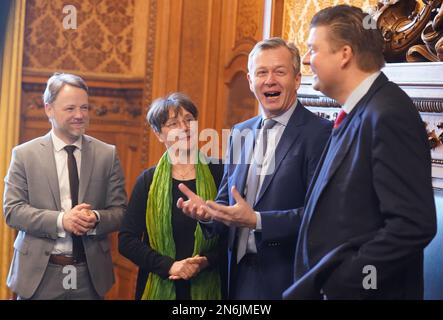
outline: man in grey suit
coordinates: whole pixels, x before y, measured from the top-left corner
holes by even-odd
[[[109,233],[118,230],[126,209],[127,200],[124,185],[124,178],[115,147],[88,136],[84,132],[89,123],[88,87],[81,77],[70,74],[55,74],[49,79],[43,98],[46,112],[53,129],[47,134],[14,148],[9,170],[5,180],[4,211],[6,223],[19,231],[14,244],[14,254],[6,284],[17,294],[19,299],[101,299],[114,283],[113,267],[109,242],[107,237]]]

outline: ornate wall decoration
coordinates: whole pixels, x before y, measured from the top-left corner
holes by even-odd
[[[261,34],[262,30],[259,30],[259,26],[257,21],[260,21],[260,11],[256,0],[239,0],[238,3],[237,17],[236,32],[236,43],[246,40],[251,40],[254,44],[259,33]]]
[[[80,71],[84,73],[95,73],[118,74],[131,72],[131,61],[133,46],[134,16],[135,0],[86,0],[82,1],[76,0],[28,0],[26,11],[26,20],[24,60],[24,67],[32,69],[69,70]],[[64,29],[63,20],[66,15],[63,11],[64,5],[74,5],[77,11],[77,29]]]
[[[285,0],[284,7],[283,30],[282,34],[283,38],[294,42],[300,50],[302,56],[307,50],[306,42],[309,32],[309,23],[315,13],[324,8],[335,5],[342,4],[349,4],[363,8],[363,10],[367,11],[376,5],[378,1],[374,0],[314,0],[298,1],[300,0]],[[302,67],[302,73],[308,75],[310,71],[309,68]]]
[[[143,93],[143,118],[146,115],[150,104],[152,101],[152,91],[153,83],[154,65],[155,45],[155,41],[157,18],[157,9],[158,5],[157,0],[151,0],[150,2],[148,22],[148,35],[146,59],[147,60],[146,67],[146,72],[144,88]],[[142,167],[146,167],[148,162],[149,136],[149,129],[146,121],[144,124],[142,131],[141,159]]]
[[[392,0],[386,3],[379,2],[377,9],[373,14],[378,26],[382,33],[386,43],[385,52],[385,57],[388,62],[404,62],[443,61],[443,0],[423,0],[419,1],[413,0]]]
[[[127,89],[105,88],[94,87],[90,86],[89,91],[90,116],[92,121],[106,121],[107,124],[112,123],[123,125],[134,125],[133,121],[139,121],[142,111],[142,89]],[[43,111],[44,107],[42,99],[42,93],[45,88],[45,84],[27,82],[23,82],[22,87],[22,106],[21,110],[22,119],[29,121],[47,120],[46,115]]]

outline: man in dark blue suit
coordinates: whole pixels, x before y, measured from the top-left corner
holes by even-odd
[[[202,222],[203,228],[208,236],[228,231],[229,253],[229,298],[234,299],[281,299],[282,291],[292,283],[293,275],[293,264],[297,233],[300,222],[297,214],[266,214],[260,212],[274,209],[285,210],[303,205],[305,195],[319,158],[332,129],[332,123],[316,116],[303,107],[297,100],[297,90],[301,83],[300,58],[297,48],[279,38],[271,38],[258,43],[250,53],[248,64],[248,77],[251,89],[259,102],[261,115],[234,126],[231,134],[224,175],[216,201],[211,203],[211,208],[225,207],[228,213],[213,216],[214,221]],[[179,186],[188,197],[187,202],[180,198],[178,205],[186,213],[201,220],[208,220],[212,210],[185,186]],[[232,213],[239,206],[243,207],[248,203],[250,210]]]
[[[313,17],[308,42],[308,51],[303,59],[303,63],[310,66],[313,72],[313,88],[338,101],[342,108],[309,189],[304,209],[293,210],[303,216],[297,246],[295,264],[295,283],[283,294],[286,299],[423,299],[423,250],[436,233],[436,217],[431,180],[431,158],[424,125],[411,99],[395,84],[389,81],[380,70],[384,66],[383,49],[383,40],[379,30],[367,26],[369,19],[359,8],[343,5],[322,9]]]

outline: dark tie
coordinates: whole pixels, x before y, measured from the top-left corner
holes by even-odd
[[[68,165],[69,179],[70,189],[72,204],[72,208],[78,204],[78,200],[79,182],[77,165],[76,160],[74,156],[74,152],[77,146],[72,145],[68,145],[64,147],[68,155],[68,159],[67,163]],[[82,239],[83,237],[72,234],[73,249],[72,255],[75,260],[79,260],[84,254],[84,249]]]
[[[277,122],[272,119],[265,119],[263,123],[262,129],[260,133],[261,137],[261,143],[256,143],[255,149],[262,147],[262,151],[258,150],[259,156],[263,156],[262,160],[257,163],[254,160],[250,169],[251,173],[248,177],[247,184],[246,200],[249,205],[253,208],[259,190],[260,174],[262,164],[265,157],[268,146],[268,137],[269,131]],[[250,230],[251,229],[243,227],[238,229],[237,263],[241,260],[246,253],[247,249]]]
[[[342,109],[341,109],[337,116],[337,118],[335,120],[334,125],[334,129],[339,127],[339,126],[343,120],[344,120],[347,115],[347,113]]]

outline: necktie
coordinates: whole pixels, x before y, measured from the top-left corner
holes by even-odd
[[[74,156],[74,152],[77,146],[72,145],[68,145],[64,147],[68,155],[67,159],[68,158],[67,162],[68,166],[69,178],[70,190],[72,202],[72,208],[78,204],[78,200],[79,182],[77,165],[76,160]],[[74,259],[77,260],[84,254],[84,249],[82,239],[83,237],[72,234],[72,238],[73,246],[72,254]]]
[[[261,143],[256,143],[255,149],[262,147],[262,151],[258,150],[259,156],[262,155],[264,156],[260,164],[255,161],[251,164],[250,173],[248,177],[247,185],[246,200],[249,205],[253,207],[259,190],[260,174],[261,167],[267,151],[268,145],[268,139],[269,131],[277,122],[272,119],[265,119],[263,124],[262,129],[259,134]],[[240,261],[246,253],[247,249],[250,230],[251,229],[243,227],[238,229],[237,263],[241,262]]]
[[[335,120],[334,125],[334,129],[339,127],[339,126],[343,120],[344,120],[347,115],[347,113],[342,109],[341,109],[337,116],[337,118]]]

